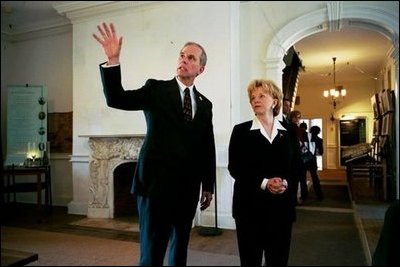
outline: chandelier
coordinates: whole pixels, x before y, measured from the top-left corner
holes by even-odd
[[[333,88],[328,90],[324,90],[323,94],[325,98],[330,98],[330,104],[332,104],[334,109],[336,109],[337,104],[339,104],[344,98],[347,92],[346,93],[346,89],[344,89],[342,85],[336,85],[336,71],[335,67],[336,61],[336,57],[331,58],[333,59]]]

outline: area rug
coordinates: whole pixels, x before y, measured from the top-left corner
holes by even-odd
[[[337,183],[326,183],[321,185],[321,187],[324,197],[323,201],[317,201],[314,190],[312,184],[309,191],[309,198],[303,202],[302,207],[325,207],[341,209],[353,209],[353,205],[350,196],[349,190],[347,184]]]
[[[138,266],[139,244],[135,242],[105,239],[78,235],[34,230],[1,226],[1,247],[6,248],[38,253],[39,257],[37,261],[28,265],[32,266],[130,266]],[[239,256],[215,254],[207,252],[192,250],[188,250],[188,266],[235,266],[239,265]]]
[[[367,266],[367,260],[365,252],[354,217],[354,213],[341,212],[305,210],[306,209],[297,209],[297,220],[293,226],[291,249],[289,260],[289,265],[294,266]]]
[[[294,222],[289,265],[300,266],[368,266],[368,257],[364,240],[360,234],[362,230],[357,222],[353,205],[347,183],[324,181],[321,186],[325,198],[321,201],[316,200],[314,189],[310,186],[309,197],[302,205],[297,207],[297,221]]]

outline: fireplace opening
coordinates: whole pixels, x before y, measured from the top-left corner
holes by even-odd
[[[138,216],[137,205],[136,197],[130,193],[132,183],[135,170],[137,163],[135,162],[128,162],[118,165],[113,173],[114,177],[114,218],[126,216]]]

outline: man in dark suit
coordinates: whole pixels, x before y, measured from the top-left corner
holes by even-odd
[[[291,111],[291,100],[284,98],[282,104],[282,125],[286,128],[288,128],[290,126],[291,122],[289,116],[289,115]]]
[[[204,96],[197,91],[194,85],[194,79],[204,71],[207,59],[205,51],[199,44],[192,42],[186,43],[180,52],[176,72],[176,77],[167,81],[148,79],[144,86],[136,90],[124,90],[121,83],[121,72],[119,62],[119,57],[122,45],[122,37],[117,37],[113,24],[108,25],[104,23],[97,28],[102,36],[92,35],[102,46],[108,59],[105,65],[101,64],[100,69],[104,92],[109,107],[125,110],[143,110],[147,125],[147,131],[145,140],[141,149],[132,187],[132,192],[137,195],[140,227],[140,265],[145,266],[149,265],[162,266],[169,241],[170,242],[169,265],[186,265],[187,257],[187,251],[193,220],[200,197],[200,210],[204,210],[209,206],[212,198],[216,176],[216,164],[215,147],[212,120],[212,103]],[[188,88],[188,93],[183,92]]]

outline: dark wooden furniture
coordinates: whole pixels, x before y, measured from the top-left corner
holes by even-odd
[[[29,252],[22,251],[11,249],[1,248],[1,266],[20,266],[28,264],[38,260],[38,254]]]
[[[378,199],[387,200],[387,179],[386,160],[380,157],[378,151],[378,147],[375,141],[371,143],[372,149],[364,153],[358,153],[356,151],[345,161],[346,167],[347,180],[349,185],[350,190],[352,194],[353,199],[355,199],[355,195],[353,191],[353,185],[354,181],[357,177],[364,178],[368,177],[370,186],[374,188],[375,195]],[[355,145],[357,151],[359,149]]]
[[[356,163],[348,162],[346,165],[347,178],[351,193],[352,193],[353,199],[355,199],[355,195],[353,191],[353,186],[354,180],[357,177],[363,178],[368,177],[370,186],[374,188],[375,195],[378,199],[387,200],[386,183],[386,169],[384,163],[379,163],[368,161],[363,162],[365,163]]]
[[[42,190],[44,190],[45,198],[45,204],[46,210],[51,212],[52,204],[51,179],[51,170],[50,165],[38,166],[31,167],[11,165],[3,167],[3,171],[2,176],[6,179],[3,183],[4,187],[3,189],[6,196],[7,203],[10,203],[10,196],[13,195],[13,202],[16,203],[16,193],[21,192],[37,192],[37,208],[40,221],[43,213],[42,208]],[[18,179],[22,176],[26,177],[31,175],[37,179],[35,181],[23,182],[18,182]]]

